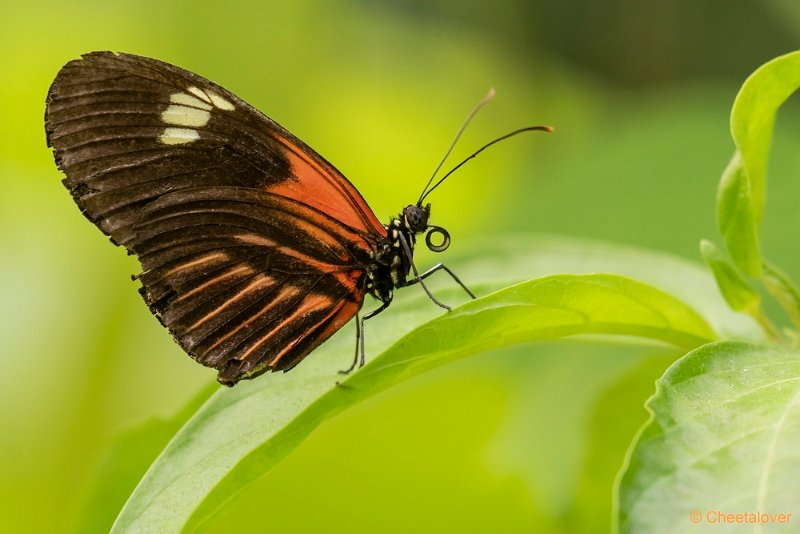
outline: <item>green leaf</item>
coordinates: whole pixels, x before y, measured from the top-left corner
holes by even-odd
[[[444,363],[483,350],[536,339],[547,339],[582,333],[607,333],[645,337],[690,348],[715,337],[705,321],[687,306],[659,290],[626,278],[612,275],[560,275],[523,283],[471,302],[418,327],[337,387],[335,370],[343,366],[341,357],[326,361],[322,353],[290,374],[269,375],[229,390],[220,390],[179,432],[142,481],[115,524],[115,530],[177,531],[187,523],[193,528],[253,480],[261,476],[289,452],[322,421],[388,387]],[[393,308],[392,332],[382,334],[387,345],[401,333],[411,330],[420,307],[430,307],[420,295]],[[339,336],[316,352],[351,354],[352,338]],[[368,326],[368,346],[372,346],[379,331]]]
[[[753,212],[757,225],[762,220],[765,196],[766,170],[776,113],[778,109],[800,86],[800,50],[776,58],[764,64],[748,77],[741,88],[734,102],[731,115],[731,131],[737,147],[742,156],[750,184]]]
[[[746,311],[757,314],[760,306],[760,296],[739,274],[732,265],[727,262],[717,247],[711,242],[707,240],[701,240],[700,249],[703,257],[713,274],[721,293],[732,309],[738,311]]]
[[[704,321],[688,307],[662,292],[644,284],[620,276],[599,275],[557,275],[519,284],[466,304],[412,331],[367,366],[335,388],[330,389],[302,413],[249,454],[215,487],[189,520],[188,528],[195,528],[222,506],[236,493],[257,479],[287,453],[292,441],[305,436],[327,418],[389,387],[445,363],[482,351],[538,339],[553,339],[576,334],[595,333],[640,336],[685,347],[695,346],[715,336]]]
[[[792,52],[768,62],[755,71],[744,83],[737,96],[732,109],[730,125],[737,152],[723,175],[719,188],[717,210],[718,224],[734,261],[747,275],[758,276],[762,273],[758,240],[759,229],[763,215],[766,184],[766,170],[776,111],[800,85],[800,52]]]
[[[761,263],[761,258],[757,220],[755,216],[751,194],[751,182],[747,174],[740,152],[737,151],[734,155],[723,173],[718,189],[717,200],[717,218],[720,231],[726,242],[727,248],[733,260],[740,269],[748,275],[756,277],[760,275]]]
[[[758,525],[751,523],[721,525],[719,515],[744,513],[795,514],[793,525],[797,522],[797,504],[800,500],[800,465],[797,454],[797,444],[800,439],[800,351],[782,347],[767,347],[735,342],[724,342],[701,347],[675,363],[656,384],[656,394],[647,402],[652,418],[643,428],[628,455],[627,466],[618,482],[618,532],[690,532],[694,528],[718,528],[728,532],[758,532]],[[775,523],[761,526],[778,530],[786,524]]]
[[[525,340],[602,329],[665,340],[689,347],[712,337],[711,329],[689,309],[659,291],[617,276],[607,280],[601,277],[593,278],[549,278],[506,290],[446,314],[430,303],[422,291],[400,291],[390,311],[367,324],[367,351],[372,361],[337,389],[337,370],[348,366],[353,350],[353,326],[346,327],[291,373],[270,375],[218,392],[173,439],[131,496],[115,525],[117,530],[179,530],[194,513],[191,525],[196,525],[254,478],[263,475],[326,418],[392,384],[444,362],[484,348]],[[729,310],[704,267],[673,256],[597,241],[559,237],[506,236],[494,237],[460,246],[461,250],[480,250],[481,256],[460,261],[455,253],[447,259],[459,265],[458,274],[481,296],[515,281],[565,270],[574,272],[615,271],[643,278],[680,297],[702,313],[718,332],[733,332],[759,340],[763,335],[751,319]],[[446,279],[432,279],[432,291],[447,303],[464,302],[463,293]],[[527,300],[536,296],[557,300],[560,308],[533,307]],[[381,357],[373,357],[430,318],[438,319],[421,327]],[[483,348],[478,336],[489,336]],[[407,361],[411,354],[419,352],[417,360]]]
[[[735,267],[729,264],[722,254],[712,242],[705,240],[701,240],[701,252],[707,264],[713,273],[721,293],[732,309],[746,313],[755,319],[762,327],[771,340],[777,341],[781,337],[779,331],[764,314],[761,308],[761,297],[739,274]],[[788,279],[772,275],[768,280],[773,290],[779,293],[779,297],[788,303],[792,296],[789,292]],[[765,273],[765,283],[767,282]]]

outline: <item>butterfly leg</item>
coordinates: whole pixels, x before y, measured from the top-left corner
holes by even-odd
[[[440,270],[447,272],[450,276],[472,299],[476,299],[477,297],[448,267],[441,263],[439,263],[425,272],[410,280],[404,285],[409,286],[419,283],[432,274]]]
[[[414,274],[413,282],[406,281],[403,285],[404,286],[412,285],[412,283],[419,283],[430,299],[439,306],[449,311],[451,307],[439,301],[430,291],[420,276],[413,260],[413,254],[405,238],[402,233],[398,233],[398,237],[401,243],[405,253],[409,261]]]
[[[401,232],[398,237],[409,260],[414,276],[411,280],[406,281],[402,286],[408,286],[419,283],[430,299],[439,306],[447,310],[452,308],[435,298],[423,281],[423,279],[441,269],[446,271],[473,299],[477,298],[460,280],[451,270],[442,264],[438,264],[421,275],[419,273],[413,260],[413,255],[409,245]]]
[[[353,362],[349,368],[345,370],[340,370],[338,374],[348,374],[354,370],[358,363],[359,368],[365,364],[365,348],[364,335],[365,321],[377,315],[386,309],[389,305],[391,301],[384,301],[380,307],[368,313],[361,317],[356,316],[356,344]]]

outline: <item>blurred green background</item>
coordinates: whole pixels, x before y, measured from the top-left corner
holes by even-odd
[[[355,183],[383,221],[415,198],[470,107],[493,85],[499,96],[474,122],[454,154],[460,157],[492,137],[528,124],[552,124],[556,133],[515,138],[481,156],[433,194],[433,223],[449,228],[459,254],[482,254],[469,248],[470,236],[530,231],[585,236],[661,249],[698,261],[697,240],[717,237],[713,211],[716,183],[733,150],[728,131],[728,112],[741,82],[760,64],[800,44],[800,5],[791,0],[732,3],[725,0],[652,2],[568,0],[275,2],[271,1],[5,2],[1,19],[0,236],[0,351],[0,532],[106,531],[116,508],[85,510],[95,480],[118,441],[140,425],[171,418],[213,383],[214,373],[190,361],[150,315],[129,278],[139,267],[81,216],[65,190],[45,144],[42,119],[47,86],[63,64],[87,51],[109,49],[158,57],[211,78],[273,117],[327,157]],[[634,432],[647,417],[641,403],[653,392],[653,381],[678,354],[662,349],[602,347],[566,342],[516,348],[455,363],[383,394],[328,422],[209,526],[214,532],[600,532],[609,530],[612,482]],[[791,274],[800,272],[800,254],[796,245],[800,127],[797,102],[789,102],[780,116],[772,160],[764,242],[768,256]],[[120,481],[119,495],[108,495],[110,504],[125,496],[127,481]],[[153,455],[163,443],[146,443],[140,449]],[[418,262],[427,266],[435,259],[423,253]]]

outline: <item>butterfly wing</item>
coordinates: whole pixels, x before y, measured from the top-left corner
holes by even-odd
[[[137,255],[143,267],[141,292],[150,308],[192,358],[220,370],[218,381],[231,385],[269,370],[289,370],[357,313],[363,301],[362,281],[373,250],[387,233],[356,189],[329,163],[292,134],[225,89],[193,73],[156,60],[127,54],[96,52],[64,65],[49,90],[45,119],[47,138],[59,167],[67,174],[64,182],[84,214],[117,244]]]

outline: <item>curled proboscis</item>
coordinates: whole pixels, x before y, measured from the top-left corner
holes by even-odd
[[[441,252],[447,249],[450,244],[450,234],[443,228],[436,226],[429,226],[430,229],[426,235],[426,244],[429,249],[435,252]],[[433,242],[433,236],[437,234],[441,236],[441,242],[437,244]]]

